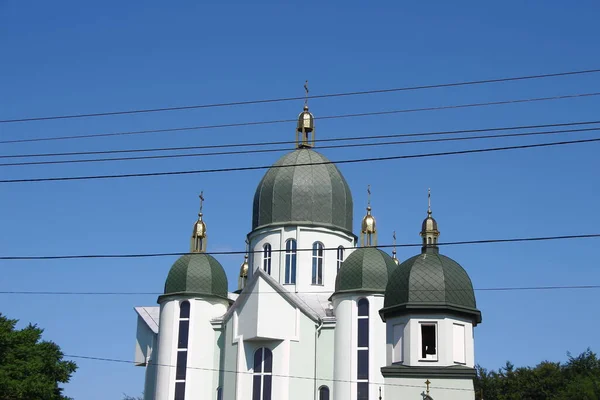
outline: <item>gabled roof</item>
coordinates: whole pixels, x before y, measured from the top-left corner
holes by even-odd
[[[160,307],[156,306],[146,307],[141,306],[139,307],[134,307],[136,312],[142,319],[151,330],[156,334],[158,334],[160,313]]]
[[[267,283],[288,302],[302,311],[307,317],[316,322],[321,322],[322,317],[328,317],[327,312],[323,306],[322,298],[317,297],[304,299],[296,294],[289,291],[260,268],[253,272],[252,278],[248,282],[246,286],[222,318],[224,321],[228,320],[235,310],[243,305],[247,299],[253,292],[259,279],[263,279]],[[306,303],[309,302],[320,312],[318,312]],[[327,294],[323,294],[325,302],[327,298]]]

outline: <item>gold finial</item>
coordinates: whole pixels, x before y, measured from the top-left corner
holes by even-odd
[[[308,105],[308,99],[309,91],[308,84],[308,80],[306,80],[304,85],[305,93],[305,107],[309,106]]]
[[[199,196],[200,202],[200,209],[198,215],[198,220],[195,222],[191,239],[191,243],[190,248],[191,252],[198,253],[206,251],[206,240],[207,236],[206,229],[206,225],[202,219],[203,213],[203,206],[204,198],[202,190]]]
[[[428,396],[430,392],[430,388],[429,387],[431,383],[429,380],[427,380],[425,381],[426,387],[426,393]]]
[[[423,247],[422,248],[422,252],[425,252],[427,248],[433,249],[437,249],[438,239],[440,233],[438,229],[437,221],[432,217],[431,202],[431,189],[428,189],[428,205],[427,216],[422,224],[422,229],[420,234],[422,238]]]
[[[363,218],[361,228],[361,246],[377,246],[377,238],[376,221],[374,217],[372,216],[371,211],[372,210],[370,200],[371,192],[371,188],[369,184],[367,189],[368,197],[368,204],[366,209],[368,214]]]

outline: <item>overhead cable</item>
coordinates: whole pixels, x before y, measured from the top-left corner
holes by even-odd
[[[219,168],[196,170],[170,171],[165,171],[141,173],[98,175],[78,176],[70,176],[39,178],[30,178],[8,179],[0,180],[0,184],[15,183],[50,182],[65,181],[73,181],[126,178],[145,177],[186,175],[242,171],[263,170],[273,168],[289,168],[300,166],[335,164],[346,164],[409,159],[444,156],[483,153],[522,149],[538,148],[587,143],[599,142],[600,138],[594,138],[590,139],[586,139],[556,142],[539,143],[535,144],[464,150],[391,156],[341,160],[316,162],[301,164],[279,165],[267,165],[240,167]]]
[[[590,69],[586,70],[566,71],[564,72],[510,77],[480,80],[476,80],[435,84],[412,86],[405,87],[333,93],[319,95],[287,97],[240,101],[181,106],[144,109],[90,113],[73,114],[9,119],[0,120],[0,123],[13,123],[81,118],[102,117],[120,115],[143,114],[160,112],[179,111],[197,109],[236,106],[294,101],[298,100],[343,97],[418,90],[466,86],[495,83],[549,78],[599,73],[600,69]]]
[[[46,260],[69,259],[98,259],[121,258],[144,258],[174,256],[179,256],[193,254],[188,252],[163,252],[161,253],[140,253],[118,254],[90,254],[68,255],[17,256],[0,256],[0,260]],[[464,241],[442,242],[436,245],[441,246],[472,245],[477,244],[511,243],[551,241],[558,240],[587,239],[594,238],[600,238],[600,233],[593,233],[591,234],[563,235],[535,237],[471,240]],[[262,250],[252,251],[247,251],[224,251],[208,252],[205,254],[216,255],[242,255],[247,254],[262,253]],[[411,244],[395,244],[372,246],[379,248],[387,248],[422,247],[422,243],[413,243]],[[301,252],[306,251],[313,251],[313,248],[300,248],[295,251]],[[272,249],[272,253],[285,252],[285,249]],[[324,248],[323,251],[338,251],[337,247],[332,248]]]
[[[88,159],[60,160],[14,162],[0,163],[0,167],[11,167],[41,165],[72,164],[107,162],[135,161],[148,160],[215,156],[234,155],[264,153],[279,152],[287,152],[291,150],[285,146],[285,148],[265,149],[256,149],[216,152],[158,155],[104,158]],[[600,130],[600,126],[596,128],[587,128],[534,132],[503,134],[460,137],[408,140],[400,141],[344,144],[338,145],[327,145],[319,147],[319,149],[348,149],[356,147],[391,146],[406,144],[430,143],[490,139],[522,137],[555,134],[588,132]]]
[[[407,109],[334,115],[314,117],[315,120],[323,120],[349,118],[419,112],[435,111],[457,109],[502,105],[548,101],[590,97],[599,96],[600,92],[593,92],[591,93],[581,93],[544,97],[517,99],[498,101],[439,106]],[[296,119],[283,119],[279,120],[251,121],[243,122],[207,125],[187,127],[159,129],[132,131],[104,133],[81,135],[74,135],[44,138],[16,139],[6,140],[0,141],[0,144],[20,143],[31,142],[62,140],[81,139],[130,135],[135,135],[153,133],[176,132],[197,130],[251,126],[266,125],[296,122]]]

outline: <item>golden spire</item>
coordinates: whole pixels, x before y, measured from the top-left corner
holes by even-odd
[[[305,93],[305,102],[303,112],[298,116],[298,120],[296,134],[296,148],[310,148],[314,147],[315,134],[314,121],[314,116],[309,112],[308,101],[308,95],[309,91],[308,86],[308,81],[306,81],[304,85]]]
[[[361,246],[377,246],[377,238],[376,221],[371,212],[372,208],[370,202],[371,190],[369,184],[367,190],[368,197],[367,214],[362,220],[361,233]]]
[[[429,387],[431,383],[429,380],[426,380],[425,385],[426,383],[426,393],[428,396],[430,392],[430,388]]]
[[[397,259],[396,252],[396,231],[393,231],[393,244],[392,257],[396,265],[399,265],[399,260]]]
[[[202,219],[203,215],[203,204],[204,200],[203,191],[199,194],[200,204],[200,209],[198,215],[198,220],[195,222],[192,233],[190,251],[193,253],[199,253],[206,252],[206,240],[207,236],[206,229],[206,225]]]
[[[438,238],[440,234],[436,220],[432,217],[431,202],[431,191],[429,188],[428,193],[428,206],[427,215],[426,219],[422,222],[422,229],[420,235],[422,238],[422,252],[425,252],[427,248],[438,249]]]

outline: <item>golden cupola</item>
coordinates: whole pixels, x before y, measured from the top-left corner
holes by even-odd
[[[372,210],[370,202],[370,197],[371,193],[369,184],[367,192],[368,192],[368,204],[366,209],[367,213],[362,221],[361,228],[361,247],[377,246],[377,238],[376,219],[372,214]]]
[[[203,211],[203,204],[204,200],[203,193],[202,191],[200,195],[200,210],[198,214],[198,220],[195,222],[191,238],[190,252],[195,253],[202,253],[206,252],[207,240],[207,230],[206,225],[202,218],[203,216],[202,209]]]
[[[431,191],[429,188],[428,195],[428,207],[427,216],[422,224],[422,229],[420,234],[422,238],[422,247],[423,251],[427,248],[437,248],[438,240],[440,233],[438,229],[438,225],[436,220],[432,217],[431,202]]]

